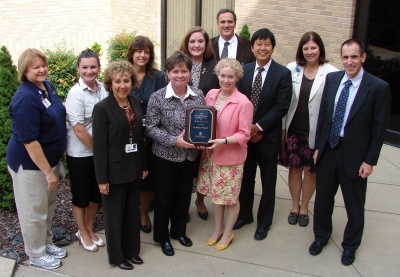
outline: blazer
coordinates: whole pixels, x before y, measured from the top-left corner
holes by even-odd
[[[247,155],[247,143],[250,138],[250,134],[253,114],[253,106],[246,96],[242,94],[236,88],[233,92],[222,109],[218,112],[216,128],[216,138],[220,138],[234,136],[238,142],[237,144],[230,144],[222,145],[214,149],[213,150],[212,158],[215,163],[219,165],[236,165],[244,162]],[[205,99],[207,104],[205,105],[214,106],[219,93],[221,89],[212,89],[207,95]]]
[[[203,60],[202,62],[202,66],[200,76],[199,85],[198,89],[202,90],[204,96],[212,89],[220,88],[219,83],[218,76],[214,73],[214,69],[217,63],[217,60],[213,59],[210,60]],[[192,86],[191,80],[188,86]]]
[[[338,71],[337,68],[327,63],[323,63],[325,64],[320,65],[314,80],[311,90],[308,103],[309,117],[309,145],[312,150],[315,144],[315,137],[321,99],[325,83],[325,79],[327,74],[331,72]],[[292,77],[292,84],[293,86],[291,102],[287,115],[283,119],[282,130],[286,130],[286,139],[289,128],[297,108],[299,97],[304,71],[304,66],[301,66],[294,62],[287,64],[287,68],[291,71]]]
[[[253,124],[258,124],[264,130],[260,133],[264,135],[260,141],[256,143],[262,153],[267,154],[277,154],[281,151],[282,145],[282,119],[288,111],[291,99],[292,87],[291,72],[285,67],[272,60],[265,80],[261,91],[259,101],[257,107],[254,107],[255,113]],[[243,66],[244,73],[243,76],[237,85],[238,90],[251,99],[251,94],[256,63],[254,62]]]
[[[370,165],[376,165],[379,157],[389,119],[391,102],[391,96],[389,84],[365,71],[364,72],[361,83],[344,126],[343,154],[346,173],[350,179],[360,178],[358,174],[360,166],[364,162]],[[328,73],[326,78],[317,127],[315,147],[318,151],[317,162],[317,166],[319,160],[324,153],[325,148],[330,147],[328,141],[330,131],[333,117],[335,102],[335,98],[341,81],[345,73],[344,71]]]
[[[112,93],[110,95],[95,105],[93,112],[93,152],[97,182],[100,184],[123,184],[132,182],[140,179],[142,175],[143,170],[147,170],[146,162],[144,153],[141,102],[139,98],[135,96],[128,96],[128,100],[136,115],[136,123],[132,139],[132,143],[137,145],[137,152],[125,153],[125,146],[130,143],[130,127],[124,111],[118,104]]]
[[[235,34],[236,38],[237,36],[238,43],[236,56],[236,60],[238,60],[242,65],[250,63],[255,61],[256,60],[251,48],[251,42],[248,40],[242,38]],[[215,53],[216,58],[219,62],[220,59],[218,42],[219,36],[215,37],[211,39],[213,49]]]
[[[130,93],[130,94],[134,96],[138,96],[141,99],[142,103],[143,115],[146,115],[147,111],[147,107],[149,99],[152,93],[166,86],[166,79],[164,73],[158,70],[154,69],[153,70],[153,77],[151,77],[146,73],[141,84],[140,88],[134,87]]]

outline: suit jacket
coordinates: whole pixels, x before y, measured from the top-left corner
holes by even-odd
[[[143,130],[142,121],[141,102],[139,98],[135,96],[128,96],[128,100],[136,115],[136,123],[132,140],[132,143],[137,144],[137,152],[125,153],[125,146],[130,143],[130,126],[123,110],[118,104],[112,93],[110,95],[95,105],[93,112],[93,141],[94,145],[93,154],[94,158],[97,182],[100,184],[120,184],[129,183],[140,179],[143,171],[147,169],[145,158],[143,140]]]
[[[308,103],[309,117],[309,145],[312,150],[315,144],[315,140],[316,130],[321,100],[325,82],[326,75],[331,72],[338,71],[337,68],[327,63],[323,63],[325,64],[320,65],[314,80],[311,90]],[[282,130],[286,130],[286,136],[297,108],[300,92],[304,71],[304,67],[299,65],[295,62],[290,63],[287,67],[291,72],[293,88],[291,103],[287,115],[283,119],[283,126]]]
[[[282,119],[288,111],[291,99],[292,87],[291,73],[288,69],[272,60],[265,80],[261,91],[259,101],[257,107],[254,107],[255,111],[255,117],[252,124],[259,124],[263,130],[262,133],[265,136],[258,142],[256,144],[261,152],[265,154],[277,154],[281,151],[282,145]],[[251,95],[253,79],[256,63],[254,62],[243,66],[244,74],[237,86],[239,91],[246,95],[251,100]]]
[[[146,115],[147,111],[147,105],[150,97],[152,93],[166,86],[166,79],[164,73],[158,70],[154,69],[154,72],[152,77],[151,77],[146,73],[141,84],[140,88],[134,87],[130,93],[131,95],[138,96],[142,101],[143,116],[144,115]]]
[[[386,82],[364,71],[361,83],[344,127],[343,151],[345,168],[346,173],[350,179],[354,179],[359,178],[359,169],[362,163],[364,162],[370,165],[376,165],[383,142],[390,114],[391,98],[390,87]],[[317,128],[315,148],[318,149],[317,165],[319,160],[324,153],[325,148],[329,146],[328,140],[332,122],[334,110],[335,98],[341,81],[345,73],[344,71],[340,71],[327,74],[325,87],[321,103]]]
[[[219,81],[217,76],[214,72],[214,69],[217,63],[217,60],[213,59],[211,60],[203,60],[201,69],[199,85],[198,89],[202,90],[204,97],[211,89],[215,89],[220,87],[219,85]],[[193,86],[191,82],[189,82],[189,86]]]
[[[218,113],[217,117],[216,138],[220,138],[234,136],[239,143],[222,145],[214,149],[213,150],[212,158],[215,163],[219,165],[236,165],[244,162],[247,155],[247,143],[250,137],[251,126],[253,114],[253,106],[246,96],[242,94],[236,89],[235,89],[222,109]],[[207,105],[214,106],[219,93],[220,93],[220,89],[214,89],[209,92],[205,99]]]
[[[238,60],[242,65],[250,63],[255,61],[256,60],[254,55],[251,49],[251,45],[250,41],[242,38],[235,34],[236,38],[237,36],[238,43],[236,56],[236,60]],[[215,37],[211,39],[213,50],[214,48],[215,55],[217,60],[220,61],[218,41],[219,37],[220,36]]]

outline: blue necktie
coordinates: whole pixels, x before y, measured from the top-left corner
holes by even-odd
[[[346,107],[349,95],[349,88],[352,84],[351,80],[350,79],[345,82],[345,85],[341,92],[341,93],[337,102],[333,119],[329,137],[329,143],[331,148],[334,148],[337,144],[338,146],[339,140],[340,132],[343,125],[344,117],[346,109]]]
[[[224,45],[224,47],[221,54],[221,58],[220,59],[228,58],[228,47],[230,43],[229,42],[225,42]]]

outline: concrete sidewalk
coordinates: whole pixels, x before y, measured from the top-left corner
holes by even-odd
[[[171,241],[175,249],[176,255],[170,258],[163,254],[159,245],[153,242],[151,234],[141,233],[142,247],[140,255],[145,261],[144,265],[136,266],[133,271],[124,271],[108,264],[106,249],[101,247],[98,253],[86,252],[77,242],[65,248],[69,254],[63,261],[63,266],[53,271],[42,270],[31,267],[26,263],[17,266],[13,274],[14,262],[0,257],[0,276],[38,276],[43,277],[66,276],[188,276],[349,276],[400,276],[398,252],[400,248],[400,181],[400,150],[384,145],[378,165],[369,179],[366,206],[366,222],[362,245],[356,253],[356,260],[352,266],[343,266],[340,261],[342,252],[341,243],[345,224],[347,220],[341,193],[337,194],[333,218],[334,228],[331,239],[320,255],[314,257],[308,254],[308,248],[314,239],[312,228],[313,198],[309,210],[311,224],[305,228],[289,225],[286,220],[292,205],[287,185],[287,170],[279,166],[276,205],[273,224],[267,238],[262,241],[255,241],[253,237],[257,223],[250,224],[235,232],[235,239],[226,251],[217,252],[204,244],[213,231],[213,215],[209,198],[207,204],[210,214],[208,221],[203,221],[198,216],[193,202],[190,209],[191,221],[188,225],[187,235],[193,240],[194,245],[189,248],[183,247],[176,241]],[[254,214],[258,207],[261,191],[258,179],[255,201]],[[104,240],[104,232],[99,234]]]

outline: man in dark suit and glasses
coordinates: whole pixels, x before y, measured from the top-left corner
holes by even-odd
[[[320,109],[316,135],[314,161],[317,165],[315,206],[314,207],[314,228],[315,240],[309,248],[310,255],[319,255],[331,236],[332,232],[332,216],[334,205],[334,198],[340,184],[348,218],[342,243],[343,251],[341,261],[343,265],[351,265],[355,259],[355,253],[361,242],[364,225],[364,209],[366,194],[367,180],[378,160],[390,114],[391,97],[390,88],[387,83],[365,71],[361,66],[366,58],[363,45],[359,40],[349,39],[341,45],[341,60],[345,70],[331,73],[327,75]]]
[[[228,57],[235,58],[243,65],[252,62],[256,60],[251,50],[251,45],[249,41],[238,36],[233,32],[236,26],[236,15],[234,11],[229,9],[221,9],[217,14],[217,26],[221,35],[212,38],[212,46],[217,60]]]
[[[257,61],[243,66],[244,74],[238,85],[238,89],[250,99],[254,107],[254,114],[247,156],[244,167],[244,173],[240,195],[240,213],[233,229],[239,229],[245,225],[253,222],[253,209],[255,181],[257,166],[259,166],[263,192],[260,201],[257,217],[257,228],[254,237],[257,241],[265,239],[272,222],[275,203],[275,193],[277,174],[277,159],[282,147],[282,119],[286,114],[290,105],[292,93],[292,85],[291,72],[285,67],[275,62],[271,58],[275,45],[275,37],[269,29],[260,29],[254,33],[251,39],[252,50]]]

